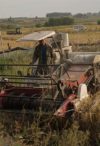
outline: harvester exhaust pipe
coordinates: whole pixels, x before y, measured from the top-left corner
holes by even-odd
[[[63,33],[62,36],[63,41],[63,45],[64,47],[68,47],[69,45],[69,38],[68,33]]]
[[[62,53],[66,58],[66,59],[70,58],[68,56],[68,54],[72,52],[72,46],[70,46],[68,33],[62,33],[62,41],[63,39],[62,44],[63,42],[62,47],[63,45],[62,49]]]

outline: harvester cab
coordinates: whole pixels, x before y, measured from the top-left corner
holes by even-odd
[[[63,62],[63,58],[67,58],[66,57],[69,52],[72,52],[72,46],[69,45],[69,40],[68,33],[57,32],[53,31],[38,31],[40,32],[35,32],[27,35],[17,40],[18,41],[25,41],[23,42],[30,41],[36,41],[34,42],[38,43],[36,42],[44,39],[48,40],[47,41],[53,49],[53,53],[55,57],[55,63],[53,64],[61,64],[59,63]]]

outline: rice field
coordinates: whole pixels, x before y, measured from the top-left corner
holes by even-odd
[[[98,45],[98,43],[100,47],[100,25],[87,25],[86,28],[88,28],[84,31],[79,32],[75,32],[73,29],[73,26],[61,26],[57,27],[43,28],[23,28],[22,30],[22,34],[20,35],[7,35],[5,31],[2,31],[2,42],[0,44],[0,50],[2,50],[2,51],[8,48],[8,42],[11,48],[13,48],[18,46],[28,48],[34,48],[34,46],[35,42],[17,42],[16,40],[27,34],[31,33],[35,31],[44,30],[54,30],[60,32],[68,32],[69,34],[69,40],[71,45],[73,46],[77,45],[78,46],[79,44],[83,44],[92,45],[90,44]],[[76,47],[75,50],[77,49]]]
[[[34,121],[30,124],[28,120],[27,121],[25,115],[22,115],[19,119],[17,115],[6,114],[1,112],[0,113],[0,146],[62,146],[100,146],[100,93],[95,94],[97,95],[92,96],[89,100],[84,103],[82,103],[81,108],[80,106],[82,112],[78,114],[76,112],[75,115],[69,120],[70,124],[66,123],[67,128],[60,130],[62,131],[49,129],[48,131],[47,125],[45,126],[44,130],[40,129],[39,125],[38,127],[38,122],[34,122]],[[34,48],[34,46],[36,42],[17,42],[16,40],[25,35],[31,33],[35,31],[44,30],[52,30],[64,32],[68,32],[69,34],[69,39],[71,44],[74,51],[100,51],[100,25],[94,25],[86,25],[87,29],[84,31],[80,32],[76,32],[73,30],[73,26],[62,26],[58,27],[42,28],[22,28],[22,30],[23,34],[19,35],[8,35],[7,36],[6,31],[2,30],[2,41],[0,44],[0,51],[4,51],[4,50],[8,49],[8,42],[10,46],[12,48],[14,48],[19,46],[21,47],[30,48]],[[16,62],[20,60],[23,62],[30,62],[31,60],[32,54],[30,51],[29,54],[20,52],[20,53],[11,54],[10,56],[6,54],[6,62],[11,61],[12,63]],[[80,44],[86,44],[89,46],[87,47],[81,46],[81,49],[79,45]],[[4,61],[2,56],[0,59],[1,64]],[[91,107],[94,103],[93,109],[91,109]],[[91,47],[91,44],[95,44],[93,45]],[[11,59],[12,57],[12,60],[8,60]],[[98,101],[96,102],[93,101]],[[16,120],[17,117],[18,119]]]

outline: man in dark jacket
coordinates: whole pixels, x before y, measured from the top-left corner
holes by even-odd
[[[32,60],[33,65],[36,61],[38,61],[38,65],[37,70],[36,72],[42,74],[48,74],[49,70],[48,64],[49,65],[53,63],[53,52],[52,47],[45,43],[45,40],[40,40],[38,45],[36,46],[33,56],[33,62]]]

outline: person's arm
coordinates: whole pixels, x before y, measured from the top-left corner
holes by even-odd
[[[51,45],[48,45],[49,50],[50,54],[50,57],[53,58],[53,49]]]
[[[33,65],[37,60],[39,56],[38,55],[38,46],[37,46],[34,51],[33,57],[32,60]]]
[[[53,64],[54,60],[53,49],[51,45],[48,45],[49,52],[51,60],[51,64]]]

